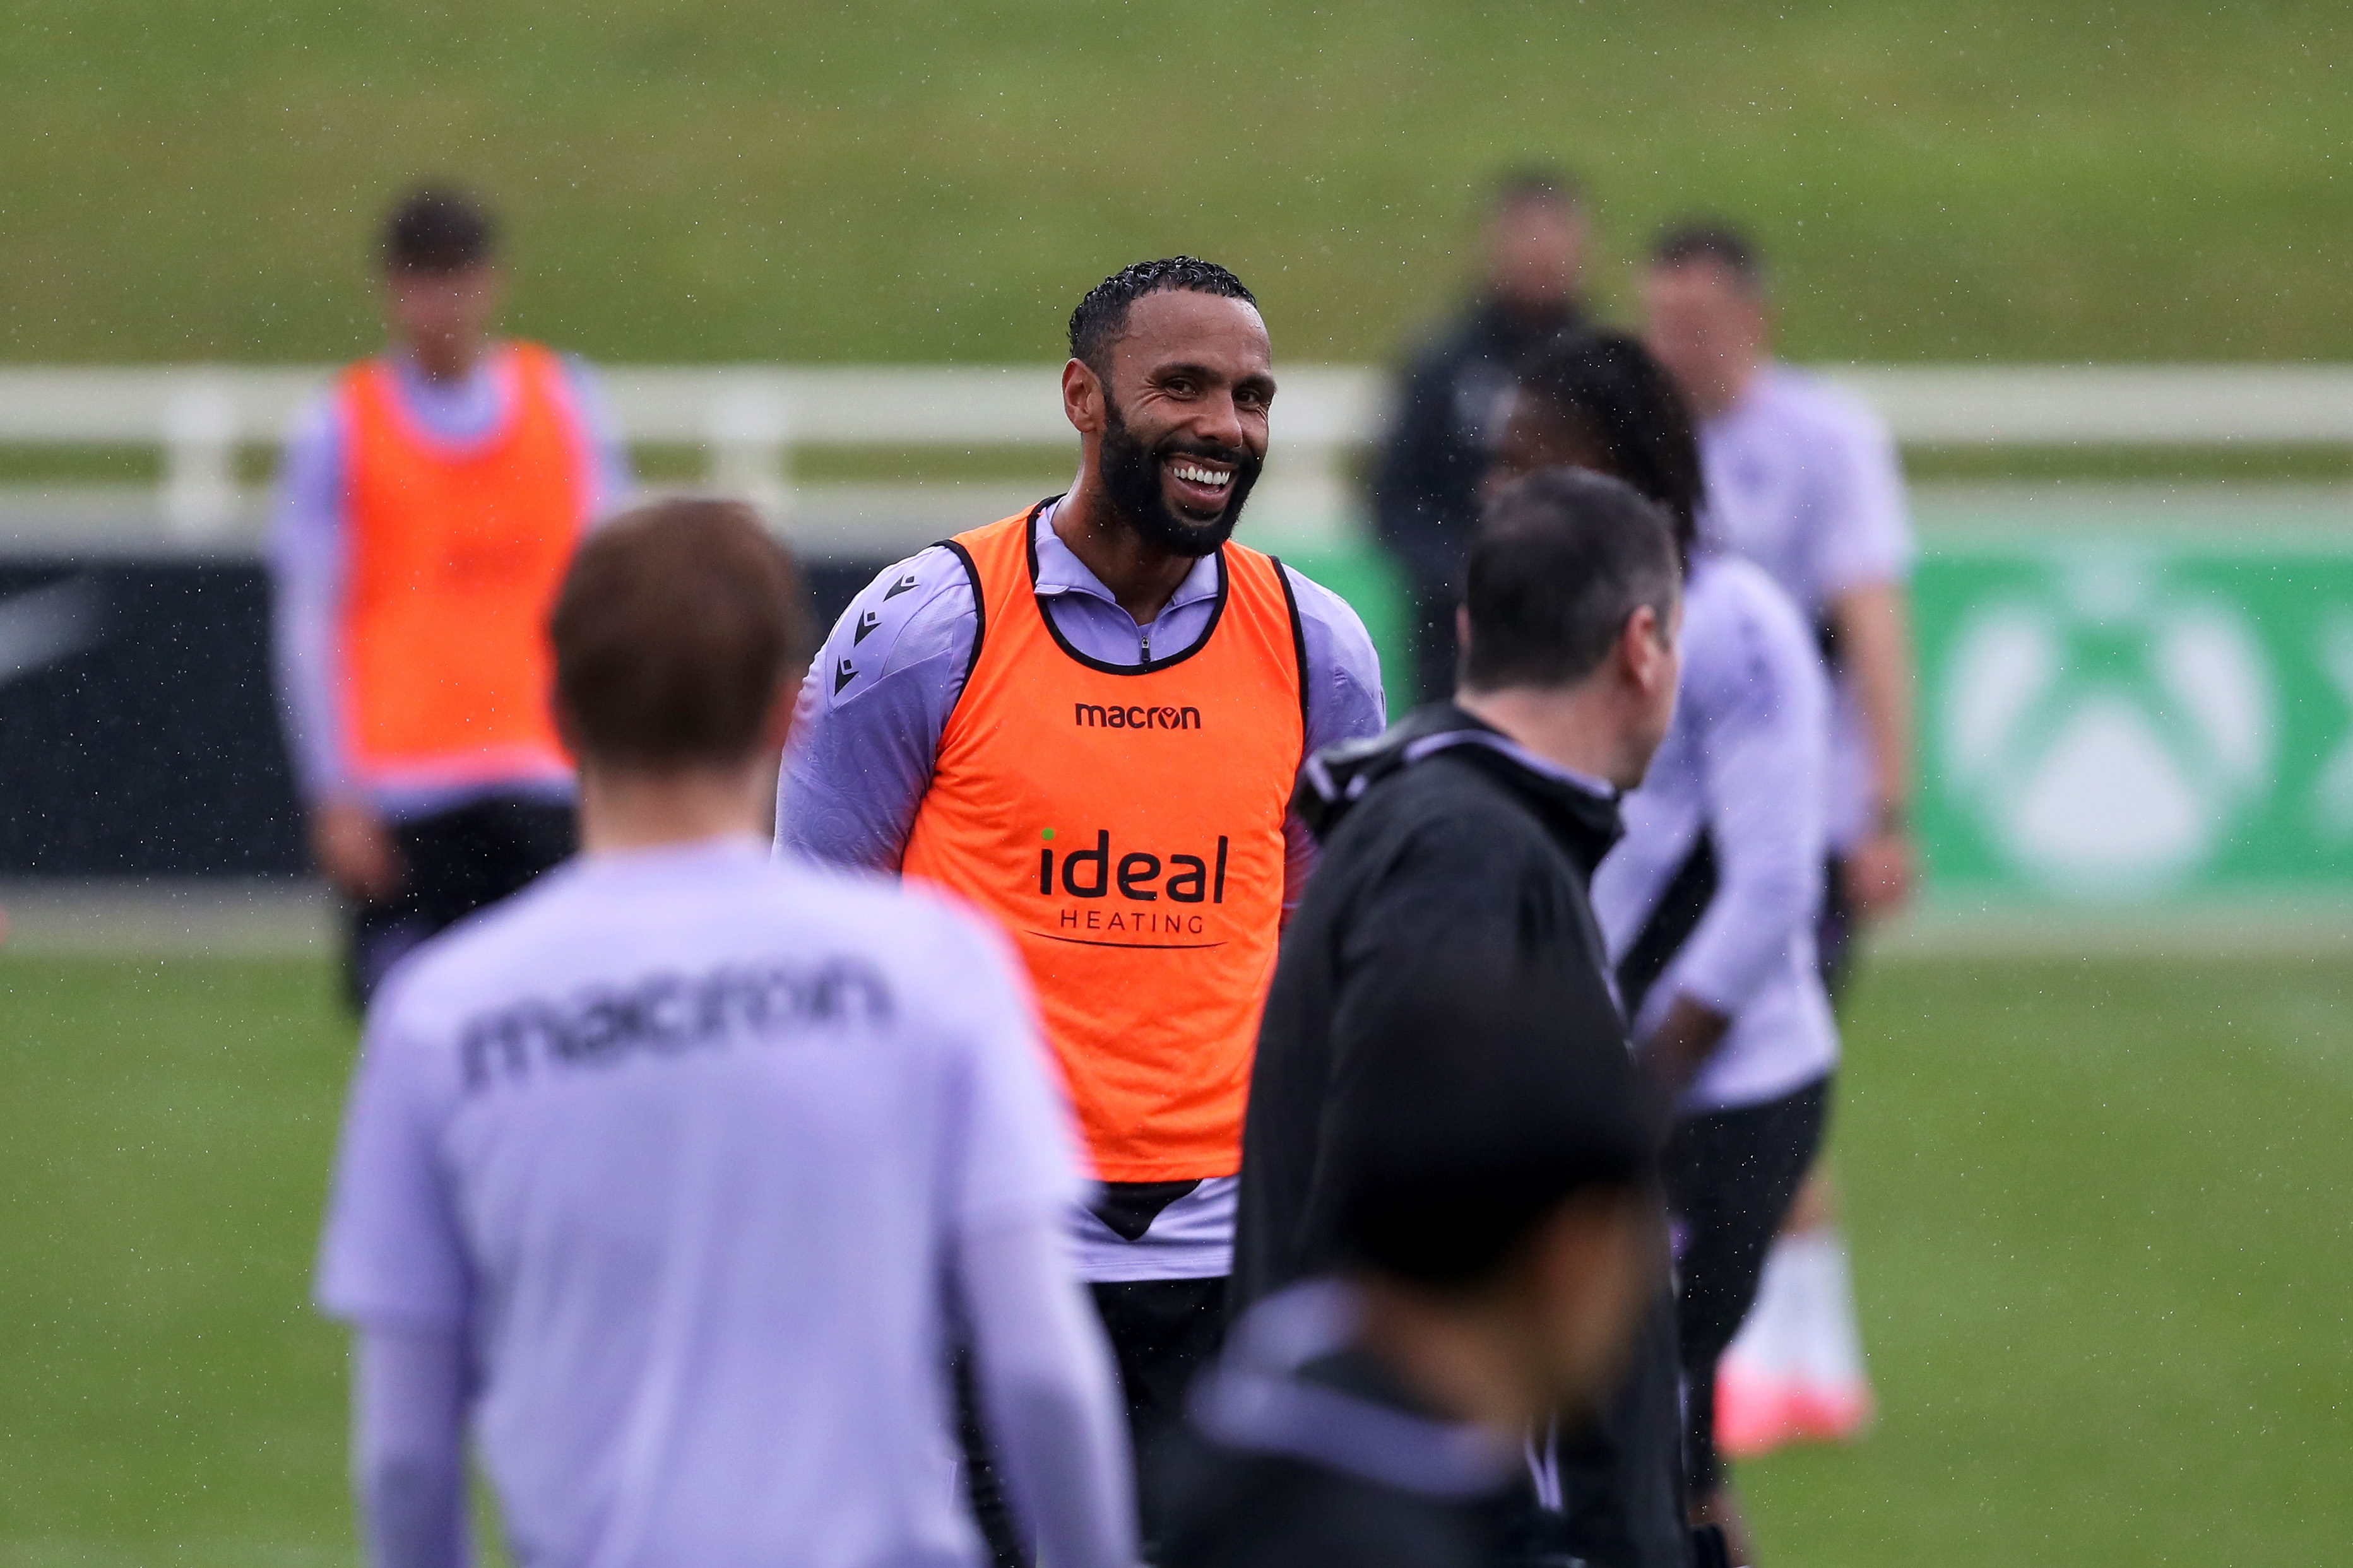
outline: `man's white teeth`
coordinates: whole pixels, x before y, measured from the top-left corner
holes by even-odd
[[[1219,472],[1190,465],[1178,464],[1173,466],[1173,471],[1178,479],[1221,489],[1230,481],[1231,472]]]

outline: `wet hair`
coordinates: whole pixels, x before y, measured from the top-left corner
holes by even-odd
[[[752,507],[733,500],[682,499],[637,508],[599,527],[584,541],[566,573],[552,616],[556,704],[569,740],[586,762],[653,773],[742,763],[757,754],[777,695],[798,682],[814,646],[803,575],[787,550],[766,532]]]
[[[1234,273],[1218,264],[1186,256],[1132,263],[1090,289],[1072,312],[1068,328],[1070,353],[1101,376],[1106,374],[1109,352],[1124,331],[1130,309],[1138,299],[1164,290],[1185,290],[1239,300],[1255,306],[1255,297]]]
[[[1573,211],[1581,209],[1585,201],[1582,184],[1572,174],[1554,164],[1528,164],[1509,168],[1493,179],[1486,208],[1491,216],[1529,205],[1550,205]]]
[[[450,187],[422,187],[404,197],[391,211],[383,232],[382,262],[387,273],[446,274],[461,271],[491,260],[496,249],[496,226],[486,210],[470,196]]]
[[[1765,280],[1760,253],[1746,229],[1720,218],[1704,217],[1682,221],[1664,228],[1651,244],[1649,258],[1651,268],[1671,268],[1702,262],[1720,265],[1749,290],[1761,289]]]
[[[1548,468],[1523,477],[1498,492],[1487,504],[1469,557],[1466,596],[1471,635],[1461,659],[1461,682],[1470,691],[1490,691],[1514,687],[1558,688],[1573,685],[1599,667],[1637,608],[1649,605],[1665,626],[1680,590],[1681,573],[1672,524],[1665,512],[1623,481],[1579,469]]]
[[[1605,994],[1535,963],[1446,949],[1444,937],[1430,960],[1375,981],[1378,1006],[1366,1008],[1363,1036],[1352,1045],[1353,1113],[1335,1126],[1327,1153],[1332,1244],[1344,1265],[1427,1288],[1472,1289],[1502,1274],[1566,1203],[1600,1193],[1652,1189],[1662,1124],[1658,1100],[1625,1047],[1621,1024]]]
[[[1686,404],[1667,373],[1638,340],[1617,331],[1591,331],[1564,333],[1534,353],[1519,369],[1519,391],[1580,426],[1607,451],[1614,474],[1667,511],[1674,525],[1678,549],[1688,559],[1705,489],[1694,425]]]

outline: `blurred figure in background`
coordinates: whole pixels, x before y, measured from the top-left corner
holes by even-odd
[[[628,489],[626,458],[586,370],[538,345],[489,337],[505,289],[489,216],[462,194],[425,189],[400,202],[385,226],[381,261],[389,353],[350,367],[300,423],[286,453],[271,541],[275,658],[287,734],[317,868],[350,904],[347,979],[354,1005],[364,1005],[389,965],[418,942],[517,889],[571,853],[575,837],[571,771],[550,715],[545,618],[564,568],[583,531]]]
[[[1823,784],[1829,722],[1829,686],[1809,628],[1785,594],[1754,563],[1694,545],[1703,475],[1690,416],[1666,374],[1637,341],[1611,332],[1567,336],[1529,360],[1499,446],[1498,474],[1508,477],[1561,465],[1587,468],[1626,480],[1672,515],[1686,561],[1682,674],[1675,718],[1642,784],[1620,803],[1627,832],[1595,873],[1592,894],[1639,1053],[1676,1104],[1663,1169],[1674,1234],[1678,1326],[1684,1380],[1684,1452],[1694,1521],[1724,1526],[1736,1563],[1754,1563],[1734,1490],[1717,1458],[1714,1417],[1718,1362],[1753,1301],[1766,1254],[1820,1143],[1839,1041],[1814,951],[1824,876]]]
[[[1576,182],[1559,170],[1538,168],[1510,173],[1495,185],[1482,231],[1482,289],[1464,311],[1411,360],[1399,388],[1396,421],[1380,456],[1372,488],[1371,509],[1379,536],[1408,580],[1412,608],[1417,700],[1430,703],[1452,697],[1455,675],[1455,613],[1489,453],[1519,359],[1583,318],[1583,268],[1588,220]]]
[[[1577,998],[1554,994],[1540,966],[1515,971],[1477,952],[1463,970],[1407,973],[1348,1050],[1351,1092],[1335,1116],[1324,1161],[1335,1275],[1298,1283],[1260,1303],[1239,1325],[1219,1365],[1195,1388],[1187,1427],[1163,1459],[1176,1517],[1162,1568],[1346,1564],[1356,1568],[1461,1568],[1507,1561],[1514,1521],[1512,1499],[1525,1433],[1556,1412],[1582,1413],[1620,1372],[1633,1327],[1664,1271],[1654,1216],[1657,1133],[1651,1105],[1614,1030],[1563,1031],[1561,1018]]]
[[[1648,342],[1698,416],[1707,494],[1704,538],[1765,568],[1811,621],[1834,683],[1825,823],[1830,856],[1818,952],[1833,1000],[1846,978],[1856,924],[1896,911],[1911,895],[1915,858],[1911,832],[1914,661],[1909,637],[1907,581],[1915,552],[1898,455],[1889,431],[1872,411],[1821,381],[1770,359],[1770,316],[1758,249],[1739,227],[1712,219],[1671,227],[1654,243],[1641,289]],[[1736,1450],[1756,1451],[1787,1436],[1839,1436],[1860,1429],[1870,1411],[1851,1305],[1844,1247],[1836,1231],[1827,1181],[1810,1180],[1767,1267],[1755,1320],[1792,1338],[1768,1358],[1780,1365],[1768,1388],[1744,1374],[1741,1347],[1725,1363],[1723,1423]],[[1788,1302],[1818,1303],[1801,1313]]]

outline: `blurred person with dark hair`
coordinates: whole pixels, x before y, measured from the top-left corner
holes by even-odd
[[[1770,310],[1760,249],[1736,225],[1705,218],[1666,229],[1654,243],[1641,286],[1647,341],[1696,413],[1709,499],[1701,529],[1710,542],[1755,562],[1775,578],[1813,626],[1832,679],[1832,730],[1825,781],[1825,829],[1830,856],[1817,951],[1833,1004],[1844,987],[1857,926],[1898,910],[1911,895],[1915,858],[1912,835],[1915,658],[1908,629],[1908,577],[1915,553],[1899,456],[1883,422],[1850,395],[1770,357]],[[1848,1436],[1868,1423],[1871,1403],[1852,1305],[1846,1256],[1826,1177],[1808,1180],[1767,1266],[1759,1321],[1794,1328],[1787,1359],[1802,1372],[1762,1388],[1727,1367],[1726,1397],[1750,1408],[1733,1424],[1752,1433],[1751,1449],[1788,1438]],[[1775,1298],[1819,1305],[1775,1310]]]
[[[1621,803],[1627,834],[1601,863],[1591,889],[1638,1050],[1677,1105],[1665,1162],[1666,1192],[1674,1218],[1679,1335],[1684,1380],[1685,1458],[1695,1521],[1724,1526],[1737,1563],[1755,1561],[1715,1443],[1716,1366],[1754,1299],[1767,1249],[1820,1142],[1839,1040],[1814,951],[1823,878],[1823,782],[1829,735],[1829,686],[1807,626],[1785,594],[1755,564],[1693,543],[1704,492],[1692,422],[1669,376],[1637,341],[1612,332],[1563,338],[1527,363],[1498,447],[1498,479],[1565,465],[1623,479],[1671,512],[1687,556],[1681,686],[1674,720],[1642,784]]]
[[[1335,1102],[1323,1164],[1335,1274],[1292,1286],[1255,1306],[1192,1397],[1187,1432],[1162,1456],[1176,1519],[1162,1568],[1336,1563],[1444,1568],[1505,1562],[1514,1533],[1513,1488],[1527,1431],[1554,1414],[1583,1412],[1619,1374],[1633,1327],[1663,1276],[1655,1213],[1657,1126],[1650,1098],[1592,987],[1556,987],[1537,967],[1524,973],[1439,932],[1445,961],[1400,971],[1335,1068]],[[1578,1008],[1605,1013],[1576,1025]]]
[[[955,1495],[944,1347],[952,1315],[972,1342],[982,1405],[1018,1504],[1056,1563],[1118,1568],[1134,1561],[1130,1467],[1105,1346],[1063,1254],[1062,1209],[1082,1190],[1068,1112],[1052,1086],[1024,983],[997,933],[944,900],[863,877],[775,863],[766,842],[768,793],[810,639],[799,571],[744,505],[676,500],[620,517],[585,544],[563,582],[551,628],[557,722],[579,763],[583,856],[520,895],[428,942],[401,965],[370,1011],[320,1258],[319,1300],[356,1329],[354,1473],[375,1568],[455,1568],[470,1560],[465,1434],[474,1432],[515,1560],[556,1568],[702,1563],[977,1564],[983,1545]]]
[[[1476,298],[1412,357],[1400,381],[1394,424],[1383,446],[1371,488],[1371,511],[1379,537],[1407,578],[1411,595],[1417,694],[1421,702],[1443,700],[1452,693],[1455,671],[1455,609],[1461,599],[1463,564],[1478,519],[1480,487],[1491,447],[1519,358],[1583,319],[1583,270],[1588,223],[1581,190],[1568,175],[1552,168],[1531,168],[1508,173],[1493,186],[1482,232],[1482,275]]]
[[[286,450],[270,543],[275,658],[282,714],[316,866],[350,906],[347,989],[363,1006],[389,966],[417,942],[519,888],[570,854],[575,839],[572,774],[549,713],[544,616],[581,534],[629,488],[626,458],[586,368],[534,344],[491,338],[505,287],[491,216],[462,193],[427,188],[404,198],[388,217],[378,258],[390,352],[350,367],[299,421]]]
[[[1551,469],[1505,487],[1489,501],[1467,568],[1459,689],[1454,700],[1423,707],[1376,740],[1318,752],[1303,774],[1298,806],[1324,842],[1323,860],[1286,937],[1262,1024],[1245,1135],[1234,1294],[1237,1311],[1343,1264],[1335,1168],[1362,1097],[1378,1087],[1359,1067],[1364,1042],[1380,1036],[1402,976],[1441,982],[1478,953],[1542,995],[1564,1055],[1628,1049],[1588,884],[1619,833],[1618,795],[1640,783],[1672,715],[1677,682],[1681,577],[1671,520],[1628,485],[1592,474]],[[1680,1465],[1672,1302],[1660,1289],[1646,1314],[1630,1370],[1594,1419],[1548,1433],[1533,1456],[1520,1518],[1528,1552],[1565,1551],[1604,1568],[1682,1568],[1689,1554]]]
[[[779,848],[808,858],[935,881],[997,918],[1027,960],[1102,1187],[1072,1217],[1076,1252],[1108,1330],[1138,1436],[1177,1415],[1184,1388],[1221,1337],[1243,1108],[1258,1021],[1282,921],[1313,862],[1313,839],[1287,809],[1306,752],[1379,731],[1384,718],[1377,658],[1357,616],[1334,594],[1232,537],[1265,457],[1275,381],[1267,329],[1246,286],[1224,267],[1180,256],[1131,265],[1092,288],[1072,312],[1060,393],[1082,451],[1071,491],[893,564],[849,605],[810,674],[780,787]],[[986,1511],[988,1473],[976,1465],[972,1484]]]

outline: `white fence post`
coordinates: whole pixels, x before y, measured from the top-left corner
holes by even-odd
[[[747,381],[718,390],[706,405],[705,422],[711,446],[709,475],[712,489],[748,500],[762,511],[773,526],[781,526],[789,518],[792,501],[790,471],[791,409],[781,391],[774,385]]]
[[[218,536],[236,517],[238,500],[235,465],[238,407],[229,389],[207,378],[192,382],[171,395],[163,410],[164,462],[162,508],[169,529],[182,538],[199,540]]]

